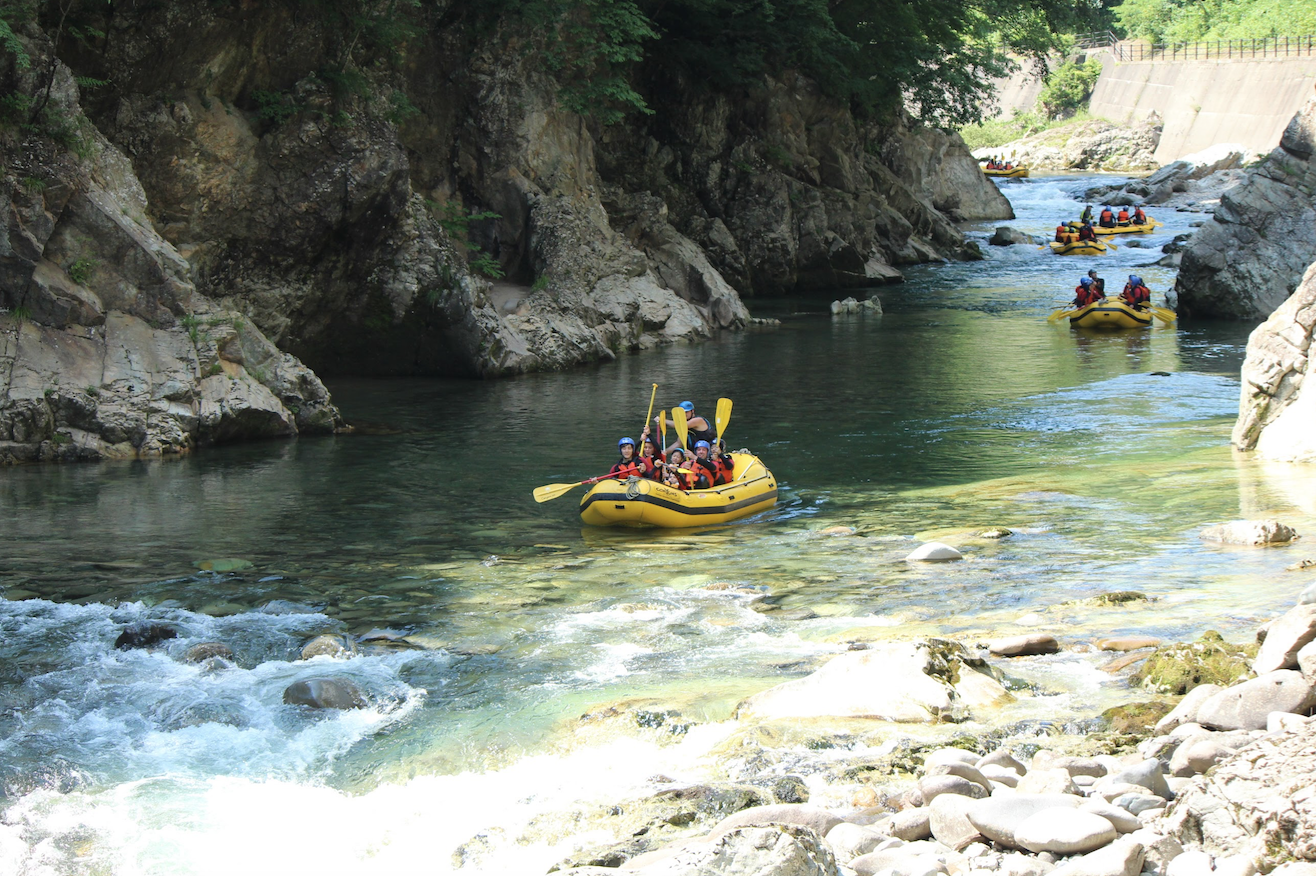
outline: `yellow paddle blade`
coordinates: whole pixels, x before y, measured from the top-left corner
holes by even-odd
[[[1078,313],[1078,310],[1066,310],[1062,309],[1054,312],[1047,317],[1047,322],[1053,322],[1065,317],[1068,317]]]
[[[580,483],[559,483],[541,486],[533,490],[533,495],[536,502],[542,503],[559,497],[581,485]]]
[[[1118,248],[1114,243],[1105,242],[1105,246],[1112,250],[1117,250]]]
[[[1177,319],[1177,315],[1172,310],[1152,305],[1150,309],[1154,316],[1160,319],[1167,324],[1171,324]]]
[[[678,406],[672,409],[672,418],[680,445],[684,448],[688,447],[688,428],[685,410],[682,407]]]
[[[715,421],[717,440],[720,442],[730,417],[732,408],[732,400],[728,398],[719,398],[716,408],[715,417]]]

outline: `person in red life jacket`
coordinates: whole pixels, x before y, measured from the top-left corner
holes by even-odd
[[[1056,227],[1055,236],[1055,242],[1066,243],[1069,237],[1069,226],[1062,223]]]
[[[1093,281],[1088,277],[1083,277],[1080,281],[1079,285],[1075,288],[1075,298],[1071,303],[1074,308],[1082,308],[1101,300],[1103,296],[1095,291]]]
[[[1141,207],[1136,207],[1132,219],[1133,223],[1139,225],[1147,224],[1148,220],[1146,215]]]
[[[1150,290],[1144,285],[1142,279],[1136,275],[1130,275],[1129,280],[1121,294],[1121,298],[1135,308],[1145,308],[1150,304],[1151,296]]]
[[[1096,241],[1097,238],[1093,227],[1090,222],[1084,224],[1080,229],[1078,233],[1078,241]]]
[[[735,462],[733,456],[726,451],[725,443],[715,439],[710,456],[714,459],[718,466],[718,474],[714,481],[714,486],[730,483],[734,480],[734,468]]]
[[[1105,298],[1105,280],[1099,277],[1095,269],[1090,269],[1087,275],[1092,280],[1093,288],[1099,298]]]
[[[1127,208],[1122,207],[1117,216],[1117,225],[1129,225],[1130,216]]]
[[[635,442],[630,437],[622,437],[617,444],[622,458],[610,469],[609,475],[619,478],[626,478],[632,476],[640,476],[644,474],[644,470],[636,457],[635,450]]]
[[[691,467],[699,469],[706,473],[709,487],[716,483],[719,475],[719,465],[711,451],[711,444],[707,441],[701,440],[695,443],[695,457]]]
[[[1099,224],[1103,227],[1114,227],[1115,222],[1114,218],[1114,214],[1109,206],[1103,206],[1102,212],[1100,213]]]
[[[663,462],[663,456],[657,452],[654,442],[648,436],[648,429],[646,428],[641,437],[641,448],[638,461],[644,470],[644,477],[656,480],[661,480],[661,474],[660,467]]]

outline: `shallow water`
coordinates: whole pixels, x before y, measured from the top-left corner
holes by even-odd
[[[1204,546],[1196,534],[1210,522],[1270,515],[1308,532],[1316,515],[1316,483],[1301,469],[1236,460],[1228,447],[1248,326],[1200,323],[1098,337],[1044,321],[1092,263],[1116,290],[1137,269],[1161,299],[1173,272],[1143,265],[1199,215],[1164,213],[1165,228],[1098,260],[1058,257],[1029,246],[987,248],[987,262],[914,268],[907,284],[879,289],[885,316],[833,318],[816,302],[749,302],[755,314],[782,316],[782,326],[627,357],[609,366],[488,383],[449,381],[339,382],[330,388],[359,435],[204,450],[186,460],[0,470],[0,782],[0,857],[36,873],[203,873],[349,864],[372,873],[407,865],[443,872],[542,872],[579,842],[611,838],[567,814],[642,793],[656,773],[690,780],[726,774],[741,727],[729,716],[742,697],[807,671],[850,639],[951,635],[970,643],[1035,622],[1070,643],[1133,630],[1181,640],[1213,627],[1240,640],[1312,579],[1283,569],[1305,555],[1301,546],[1249,551]],[[720,395],[735,400],[727,441],[757,451],[780,479],[781,502],[759,518],[690,532],[583,529],[575,510],[581,491],[538,506],[531,489],[605,472],[618,436],[639,432],[654,382],[663,407],[689,397],[707,414]],[[997,717],[1000,724],[1073,720],[1138,697],[1092,653],[1011,663],[1011,671],[1041,689]],[[1045,236],[1092,177],[1004,182],[1023,230]],[[311,717],[280,702],[289,682],[325,674],[349,675],[371,694],[367,711]],[[378,628],[404,634],[418,649],[377,647],[350,661],[295,661],[302,643],[319,632],[367,633]],[[850,754],[781,745],[776,770],[803,773],[827,802],[826,761]],[[180,636],[156,651],[115,651],[113,641],[127,623],[169,622]],[[211,639],[231,645],[239,667],[212,672],[177,659],[189,645]],[[902,557],[931,537],[960,546],[963,563],[915,568]],[[1131,588],[1157,600],[1134,608],[1092,608],[1084,598]],[[974,535],[989,525],[1016,531],[999,542]]]

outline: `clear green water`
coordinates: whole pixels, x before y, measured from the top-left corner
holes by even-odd
[[[1235,459],[1228,447],[1248,326],[1200,324],[1090,337],[1045,321],[1089,263],[1015,246],[977,264],[916,268],[905,285],[881,290],[885,316],[832,318],[815,303],[773,302],[752,308],[783,325],[624,358],[609,366],[488,383],[448,381],[341,382],[330,388],[359,435],[204,450],[185,460],[0,470],[0,756],[6,813],[0,849],[29,864],[49,853],[53,872],[198,872],[253,864],[223,841],[232,832],[278,846],[267,825],[295,808],[299,824],[324,834],[324,860],[393,865],[429,861],[408,828],[437,806],[448,818],[432,843],[444,865],[469,873],[551,863],[570,829],[526,826],[578,798],[619,793],[660,769],[697,774],[741,697],[804,673],[848,636],[954,635],[970,642],[1013,631],[1026,613],[1069,643],[1135,630],[1180,640],[1214,627],[1238,639],[1288,604],[1309,579],[1283,568],[1304,556],[1302,547],[1244,551],[1205,547],[1196,535],[1208,523],[1273,515],[1309,533],[1316,513],[1312,476]],[[778,507],[750,521],[686,532],[586,529],[578,522],[578,492],[539,506],[531,489],[606,472],[619,435],[639,433],[653,382],[664,407],[689,397],[707,414],[721,395],[735,400],[727,441],[758,452],[783,485]],[[1006,717],[1069,719],[1137,695],[1076,653],[1031,669],[1057,692]],[[371,711],[313,719],[280,703],[291,680],[329,673],[351,676],[376,700]],[[316,632],[365,633],[379,627],[401,633],[422,649],[378,650],[347,662],[296,662],[299,647]],[[1084,180],[1010,183],[1020,228],[1043,234]],[[678,746],[660,745],[632,722],[577,719],[618,701],[678,712],[697,727]],[[171,622],[181,637],[158,652],[115,652],[112,642],[126,623]],[[239,668],[210,674],[177,660],[188,644],[217,638],[235,649]],[[965,562],[925,567],[902,560],[921,541],[936,538],[964,550]],[[1132,588],[1157,599],[1139,610],[1083,608],[1077,600]],[[1160,253],[1125,246],[1100,264],[1111,284]],[[1168,214],[1155,248],[1197,217]],[[1169,286],[1168,271],[1143,268],[1153,290]],[[1000,542],[975,536],[989,525],[1016,531]]]

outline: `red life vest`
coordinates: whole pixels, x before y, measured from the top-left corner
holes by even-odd
[[[1150,303],[1150,291],[1145,285],[1133,286],[1127,283],[1125,288],[1121,295],[1130,305],[1137,306]]]
[[[1064,243],[1068,234],[1068,226],[1061,224],[1056,227],[1055,241]]]
[[[1125,209],[1121,209],[1118,215],[1118,221],[1121,223],[1127,223],[1129,220],[1129,212]]]
[[[1085,287],[1080,285],[1075,288],[1075,302],[1076,306],[1081,308],[1100,300],[1100,295],[1093,286]]]
[[[644,470],[640,465],[639,460],[634,459],[629,462],[620,461],[611,468],[609,474],[614,477],[622,479],[632,476],[643,476]]]
[[[1147,218],[1144,212],[1139,207],[1133,215],[1133,219],[1136,224],[1146,224]]]
[[[1114,220],[1114,214],[1108,209],[1104,209],[1100,215],[1100,223],[1104,226],[1109,226]]]
[[[1096,236],[1094,230],[1085,224],[1079,231],[1078,236],[1078,240],[1095,240]]]

